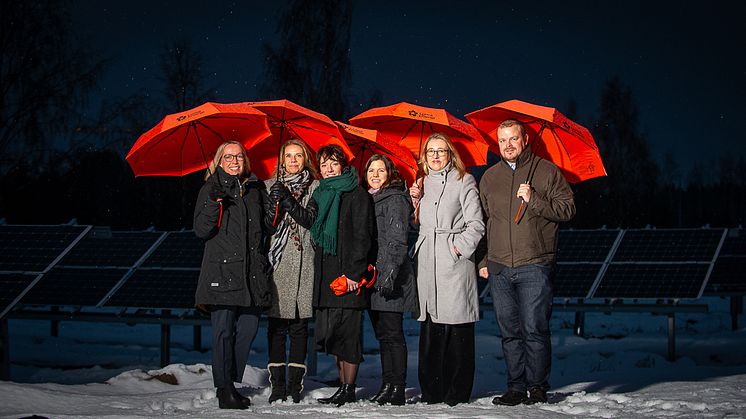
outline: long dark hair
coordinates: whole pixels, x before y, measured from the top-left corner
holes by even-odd
[[[402,184],[403,180],[401,175],[398,169],[390,158],[384,154],[374,154],[367,161],[363,175],[367,186],[370,187],[367,183],[367,172],[373,161],[383,161],[387,174],[387,179],[381,187],[380,189],[384,189],[390,186]]]

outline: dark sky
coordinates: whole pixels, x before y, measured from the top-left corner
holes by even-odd
[[[571,99],[577,103],[580,122],[587,125],[598,114],[599,98],[605,80],[615,75],[631,88],[640,108],[641,128],[650,141],[655,158],[671,152],[685,173],[698,159],[710,161],[725,153],[738,156],[746,155],[746,139],[739,129],[746,113],[746,2],[644,2],[626,1],[560,2],[532,1],[530,5],[513,5],[497,1],[470,1],[450,2],[413,1],[356,1],[352,25],[351,58],[353,66],[353,94],[364,100],[376,88],[382,92],[385,104],[407,101],[426,106],[443,107],[462,119],[465,113],[512,98],[564,109]],[[208,84],[217,88],[219,102],[271,99],[255,97],[262,72],[261,43],[276,40],[278,9],[284,2],[254,2],[132,1],[101,5],[91,1],[77,1],[73,14],[78,30],[111,58],[111,66],[102,84],[102,97],[114,99],[143,89],[157,95],[158,58],[168,41],[188,37],[205,58]]]

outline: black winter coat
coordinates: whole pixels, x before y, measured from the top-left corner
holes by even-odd
[[[316,247],[315,258],[315,272],[313,304],[315,308],[349,308],[364,309],[369,307],[369,289],[363,289],[358,296],[355,291],[337,297],[330,288],[331,281],[344,273],[350,280],[361,281],[363,276],[369,277],[367,270],[368,264],[373,262],[372,252],[375,235],[374,212],[372,198],[364,189],[359,186],[353,190],[342,194],[340,198],[340,205],[337,235],[337,255],[326,254],[321,247]],[[317,206],[315,202],[310,206]]]
[[[378,271],[378,276],[375,289],[385,286],[393,287],[393,293],[387,298],[374,291],[371,296],[371,309],[378,311],[402,312],[416,311],[417,300],[413,266],[408,254],[407,242],[409,225],[413,210],[410,195],[403,184],[397,184],[383,189],[373,196],[375,207],[377,234],[377,256],[375,264]]]
[[[237,177],[226,174],[219,166],[215,175],[211,176],[200,189],[194,213],[194,229],[197,236],[205,241],[205,248],[194,303],[200,308],[208,308],[213,305],[222,305],[265,308],[271,305],[269,266],[267,255],[267,239],[273,231],[266,211],[269,201],[264,184],[253,175],[242,185]],[[219,227],[220,204],[209,198],[209,192],[217,181],[228,198],[223,201],[223,212]]]

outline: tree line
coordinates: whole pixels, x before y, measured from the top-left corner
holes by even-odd
[[[50,0],[30,2],[3,2],[0,8],[0,216],[7,223],[62,224],[74,219],[81,224],[107,225],[125,229],[170,229],[191,228],[191,214],[202,173],[177,178],[135,178],[122,156],[137,137],[154,124],[153,116],[181,111],[216,98],[215,89],[205,84],[203,56],[188,39],[175,39],[164,47],[160,59],[160,96],[138,91],[124,98],[104,100],[97,116],[84,113],[108,62],[104,55],[76,41],[69,14],[69,0]],[[574,185],[578,215],[569,225],[574,228],[623,227],[698,227],[704,225],[731,227],[744,224],[746,213],[746,164],[744,157],[722,156],[699,163],[685,174],[669,154],[658,160],[651,155],[649,140],[640,130],[640,113],[631,88],[614,76],[604,83],[595,118],[580,118],[572,101],[561,110],[569,117],[589,127],[598,144],[609,176]],[[345,120],[353,114],[351,88],[352,75],[349,51],[353,2],[294,0],[288,4],[278,19],[278,42],[263,44],[265,69],[256,100],[285,98],[321,112],[337,120]],[[371,92],[368,97],[353,101],[376,107],[385,102],[380,92]]]

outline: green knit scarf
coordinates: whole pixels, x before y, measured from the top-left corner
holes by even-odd
[[[350,167],[349,170],[345,169],[340,175],[333,177],[321,179],[319,185],[315,190],[312,196],[318,206],[318,212],[317,217],[311,229],[312,238],[316,244],[322,247],[327,254],[336,255],[337,239],[337,230],[339,218],[340,198],[342,193],[354,190],[358,185],[358,177],[354,168]]]

